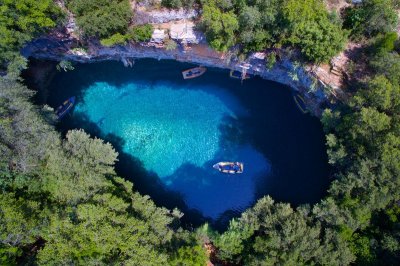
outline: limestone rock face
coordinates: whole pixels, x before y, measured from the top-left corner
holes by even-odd
[[[152,10],[145,10],[142,8],[137,8],[133,19],[133,23],[137,25],[148,24],[148,23],[153,24],[157,24],[186,19],[187,20],[194,18],[198,16],[198,12],[194,10],[187,10],[183,9],[173,10],[168,9]]]
[[[65,60],[80,62],[91,62],[109,60],[117,60],[122,62],[126,66],[133,66],[136,58],[170,59],[185,62],[189,62],[205,66],[245,71],[250,74],[257,75],[263,78],[284,84],[303,94],[310,109],[316,116],[321,113],[320,107],[321,103],[326,103],[328,95],[324,85],[312,76],[310,68],[300,66],[286,57],[282,56],[277,61],[271,69],[266,68],[265,53],[253,53],[244,61],[239,60],[238,58],[228,53],[219,53],[213,50],[203,43],[187,45],[180,45],[177,49],[169,50],[152,46],[147,43],[137,44],[130,44],[123,46],[103,47],[98,40],[90,40],[87,48],[75,48],[78,42],[73,39],[65,39],[54,36],[45,36],[31,42],[21,50],[23,56],[54,60],[58,61]]]

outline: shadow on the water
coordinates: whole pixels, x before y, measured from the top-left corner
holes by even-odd
[[[82,128],[92,136],[97,136],[102,138],[103,140],[112,144],[114,148],[118,153],[118,160],[115,165],[115,169],[118,175],[133,182],[135,190],[136,190],[143,195],[151,195],[151,197],[157,206],[163,206],[169,209],[177,208],[185,214],[181,219],[182,225],[188,228],[194,228],[199,226],[206,222],[212,222],[209,218],[204,217],[198,210],[189,208],[185,203],[181,193],[170,190],[165,186],[156,173],[146,170],[142,162],[137,158],[123,151],[123,147],[125,142],[122,138],[114,134],[108,134],[104,136],[96,123],[91,122],[85,114],[81,113],[76,113],[72,116],[68,117],[63,123],[61,130],[65,135],[68,130],[75,128]]]
[[[111,61],[102,63],[76,65],[76,70],[65,73],[57,72],[48,92],[50,96],[45,103],[57,108],[67,97],[76,96],[78,102],[82,103],[84,90],[97,82],[104,82],[119,89],[132,82],[139,89],[155,89],[160,85],[165,85],[175,90],[201,90],[218,97],[231,113],[220,121],[219,130],[220,135],[219,148],[213,159],[200,166],[189,163],[182,164],[171,176],[160,178],[156,173],[147,171],[140,160],[130,154],[124,152],[124,140],[113,134],[105,136],[100,130],[102,119],[94,123],[80,113],[71,113],[58,126],[61,131],[77,128],[83,128],[92,135],[100,137],[111,143],[119,153],[119,160],[116,165],[116,170],[119,175],[133,182],[137,190],[142,194],[149,194],[158,206],[164,206],[171,209],[177,207],[185,213],[182,222],[189,226],[197,226],[206,221],[212,221],[215,228],[220,229],[227,226],[231,218],[239,216],[242,211],[264,195],[271,195],[275,200],[289,202],[294,206],[305,203],[314,203],[323,196],[329,183],[326,151],[324,145],[325,140],[319,121],[313,117],[301,113],[292,101],[291,91],[284,85],[263,80],[257,77],[244,81],[243,85],[237,80],[229,78],[228,71],[210,68],[203,76],[192,80],[182,80],[181,71],[194,66],[192,64],[180,63],[170,60],[159,62],[155,60],[140,60],[131,68],[124,68],[120,62]],[[225,160],[245,161],[245,174],[227,177],[212,169],[213,163]],[[189,207],[201,210],[210,207],[214,214],[218,204],[225,206],[223,213],[210,218],[204,217],[201,212]],[[237,209],[228,204],[230,200],[243,207]],[[120,94],[120,100],[129,95],[129,91]],[[214,187],[210,188],[206,182],[211,182]]]

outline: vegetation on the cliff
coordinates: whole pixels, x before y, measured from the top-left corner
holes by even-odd
[[[350,7],[347,8],[344,13],[344,27],[350,29],[353,37],[355,38],[359,38],[364,35],[367,35],[369,37],[382,33],[386,33],[395,30],[397,25],[398,17],[396,10],[396,0],[364,0],[361,5]]]
[[[190,235],[172,231],[179,225],[179,211],[171,212],[163,208],[156,207],[149,197],[140,195],[134,191],[131,183],[116,176],[113,166],[118,155],[111,145],[99,139],[93,139],[80,129],[67,132],[66,139],[62,140],[59,135],[49,123],[54,115],[48,109],[38,109],[29,102],[33,93],[14,79],[7,76],[0,78],[0,191],[0,258],[1,264],[30,263],[49,265],[114,263],[135,264],[146,261],[147,265],[160,265],[168,262],[169,254],[177,261],[182,260],[181,256],[187,253],[186,248],[197,250],[191,259],[205,262],[206,256],[198,248],[199,244]],[[175,254],[167,249],[171,246],[185,249]]]
[[[329,190],[329,195],[314,206],[301,206],[295,209],[284,203],[275,203],[269,196],[262,199],[239,218],[232,220],[226,232],[218,233],[205,226],[195,233],[179,229],[179,212],[156,207],[150,199],[135,192],[131,183],[118,177],[113,168],[117,155],[113,148],[99,139],[93,139],[81,130],[69,131],[64,139],[53,129],[54,116],[51,110],[34,106],[30,101],[33,93],[19,82],[19,71],[26,63],[18,54],[18,49],[36,34],[55,25],[62,13],[51,1],[8,0],[1,3],[0,14],[0,56],[2,67],[8,67],[7,75],[0,78],[0,264],[101,264],[194,265],[204,265],[207,258],[199,240],[209,238],[217,248],[216,258],[226,262],[250,265],[268,265],[281,264],[304,265],[315,264],[346,265],[354,262],[360,265],[396,265],[400,259],[400,51],[397,35],[393,31],[394,22],[389,5],[393,7],[395,2],[387,0],[369,0],[355,9],[365,9],[361,21],[347,26],[354,38],[364,37],[370,45],[365,54],[368,58],[365,78],[352,84],[352,97],[334,110],[325,110],[322,120],[326,133],[329,161],[332,165],[335,179]],[[324,61],[345,40],[336,36],[340,31],[337,20],[327,13],[317,0],[291,1],[257,1],[238,0],[214,1],[203,1],[205,14],[203,20],[211,44],[223,50],[238,42],[249,50],[290,43],[299,47],[309,59]],[[92,12],[97,8],[115,4],[117,9],[124,1],[84,1],[72,0],[67,3]],[[103,36],[100,32],[93,34],[107,38],[120,32],[114,26]],[[321,39],[320,33],[325,31],[333,35]],[[305,47],[314,42],[318,48],[310,50]],[[366,31],[357,29],[362,24],[367,24]],[[329,42],[333,42],[333,48],[324,48]],[[260,25],[260,20],[270,24]],[[126,28],[119,34],[127,34]]]
[[[133,15],[129,0],[68,0],[68,7],[76,17],[77,24],[83,36],[90,37],[95,37],[106,38],[116,33],[124,33],[128,27],[130,20]]]
[[[61,10],[56,6],[52,0],[41,0],[40,2],[35,0],[2,0],[0,7],[0,66],[19,56],[18,49],[20,49],[24,43],[31,40],[35,35],[55,26],[63,17]]]
[[[131,40],[137,42],[144,42],[150,40],[152,35],[153,29],[152,25],[148,24],[144,24],[146,25],[135,26],[137,27],[130,28],[126,34],[124,34],[118,33],[114,34],[108,38],[101,39],[100,42],[103,46],[108,46],[108,47],[116,45],[123,45],[127,43],[127,42]]]
[[[288,0],[258,1],[247,0],[239,1],[226,1],[204,0],[202,22],[208,41],[213,48],[224,52],[233,45],[240,44],[246,52],[251,51],[259,51],[273,46],[292,45],[299,48],[308,60],[319,62],[326,61],[343,49],[346,39],[347,32],[341,29],[341,24],[339,20],[329,14],[321,0],[308,0],[304,1]]]

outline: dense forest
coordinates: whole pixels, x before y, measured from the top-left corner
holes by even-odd
[[[349,97],[333,109],[325,110],[321,119],[326,135],[327,152],[333,169],[333,181],[326,197],[314,206],[305,205],[295,208],[285,203],[277,203],[266,195],[238,218],[231,221],[226,232],[218,233],[206,224],[194,230],[183,229],[179,220],[182,215],[177,209],[171,210],[155,206],[151,199],[136,192],[133,184],[117,176],[113,167],[118,155],[112,146],[79,130],[69,131],[64,139],[54,128],[55,117],[51,108],[32,105],[31,98],[35,94],[23,85],[19,72],[27,67],[27,60],[19,55],[19,48],[35,37],[65,22],[66,12],[51,0],[0,0],[0,190],[0,260],[2,265],[102,265],[106,264],[129,265],[205,265],[208,258],[203,243],[211,243],[216,249],[214,261],[237,265],[349,265],[398,265],[400,258],[400,43],[396,32],[399,2],[395,0],[363,0],[362,4],[349,6],[340,14],[328,12],[322,0],[163,0],[162,5],[172,8],[196,6],[202,10],[200,25],[211,47],[224,52],[234,46],[239,47],[243,53],[271,48],[296,49],[301,52],[304,62],[325,62],[342,50],[350,39],[365,44],[360,62],[355,62],[347,86]],[[68,0],[65,5],[76,17],[82,38],[100,38],[103,45],[122,44],[131,41],[138,42],[150,39],[152,25],[131,26],[132,13],[128,0]],[[354,76],[357,69],[361,69],[362,75]]]

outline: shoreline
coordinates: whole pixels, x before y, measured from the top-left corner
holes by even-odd
[[[247,73],[259,76],[264,79],[274,81],[283,84],[300,93],[305,99],[307,107],[312,114],[318,117],[322,114],[322,106],[328,104],[330,95],[327,91],[327,86],[313,76],[311,70],[301,66],[296,63],[289,60],[287,56],[281,55],[272,68],[268,70],[265,64],[265,53],[252,53],[245,61],[240,61],[234,56],[227,53],[219,53],[213,50],[203,43],[199,44],[193,44],[189,46],[180,46],[176,49],[170,50],[155,47],[152,43],[130,44],[123,46],[104,47],[98,41],[94,40],[90,41],[86,49],[80,48],[76,48],[77,40],[70,37],[65,38],[50,35],[39,38],[27,44],[20,52],[27,58],[32,57],[36,59],[40,59],[58,61],[64,60],[81,63],[87,63],[112,60],[116,61],[120,61],[127,67],[133,67],[135,59],[151,58],[158,60],[175,60],[181,62],[202,65],[208,67],[213,67],[230,70],[231,69],[240,71],[244,68],[248,68]]]

